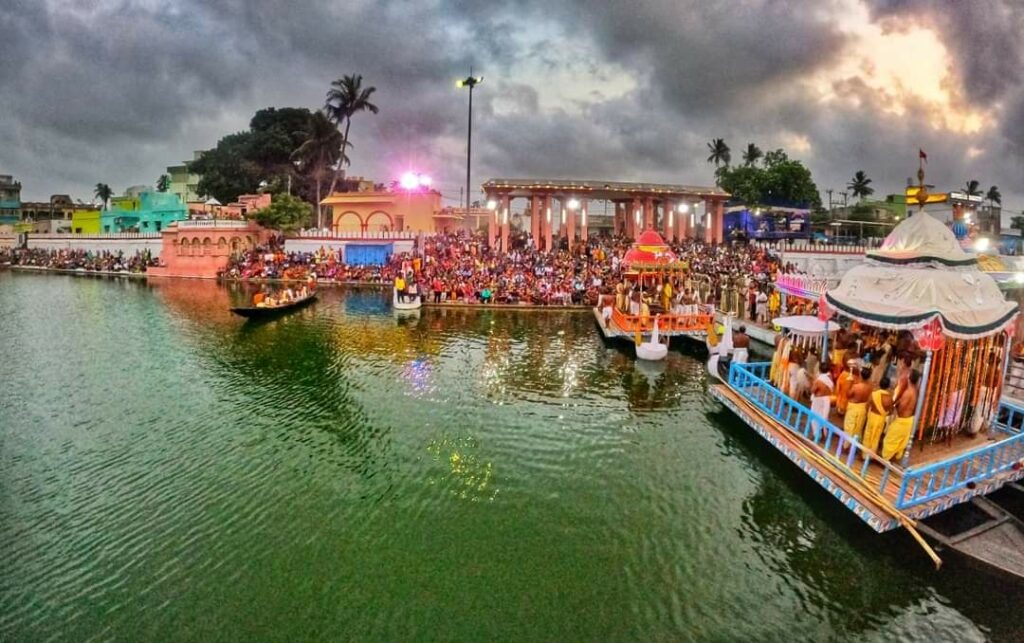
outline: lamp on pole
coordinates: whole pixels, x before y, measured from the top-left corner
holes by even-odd
[[[483,77],[476,77],[472,75],[472,67],[467,78],[457,81],[456,86],[460,88],[468,87],[469,91],[468,116],[467,147],[466,189],[465,210],[467,217],[470,209],[471,162],[472,119],[472,102],[473,88],[483,81]]]

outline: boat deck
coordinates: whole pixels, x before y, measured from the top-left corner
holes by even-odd
[[[615,309],[610,323],[606,325],[599,306],[592,309],[596,324],[606,340],[621,339],[633,342],[637,331],[644,335],[649,335],[653,327],[654,316],[643,318],[638,316],[626,315]],[[659,332],[662,336],[675,337],[687,337],[703,342],[707,336],[707,327],[713,321],[713,316],[709,313],[700,313],[692,315],[658,315],[659,323]]]
[[[848,436],[832,421],[825,421],[756,376],[766,364],[732,365],[730,372],[730,383],[711,386],[711,394],[876,531],[883,532],[899,527],[898,513],[915,520],[930,516],[1023,477],[1024,435],[1012,427],[1024,417],[1024,408],[1009,405],[1006,411],[1015,416],[995,425],[987,437],[969,438],[961,437],[952,441],[913,447],[910,467],[886,462]]]

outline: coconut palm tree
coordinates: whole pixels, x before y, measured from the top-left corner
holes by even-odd
[[[102,183],[97,183],[94,190],[94,196],[101,200],[103,210],[107,210],[109,202],[113,195],[113,191],[108,184]]]
[[[994,208],[994,204],[998,204],[1001,205],[1001,194],[999,190],[998,186],[992,185],[988,190],[985,197],[988,202],[989,200],[990,209]]]
[[[156,183],[156,187],[157,191],[161,192],[165,192],[169,189],[170,183],[170,177],[166,174],[161,174]]]
[[[982,194],[979,181],[973,179],[966,182],[965,191],[968,196],[978,196]]]
[[[340,165],[339,160],[342,148],[342,135],[337,126],[322,110],[313,113],[304,132],[305,140],[291,153],[291,158],[298,163],[303,171],[307,172],[314,178],[316,187],[317,226],[323,228],[322,214],[324,210],[320,204],[322,197],[321,189],[323,178],[328,170]]]
[[[706,162],[713,163],[718,167],[723,164],[727,166],[731,160],[731,154],[730,149],[722,138],[717,138],[707,144],[710,154]]]
[[[352,118],[356,114],[362,111],[367,111],[374,114],[378,114],[379,108],[369,100],[377,88],[371,86],[362,88],[362,75],[347,75],[332,82],[331,87],[327,93],[325,105],[325,111],[332,121],[340,127],[344,122],[344,131],[341,139],[340,152],[340,158],[344,159],[346,155]],[[332,192],[343,170],[344,162],[340,162],[337,167],[330,188]]]
[[[874,193],[874,189],[870,186],[872,179],[868,178],[863,170],[857,170],[852,179],[847,186],[854,196],[862,200],[866,197]]]
[[[763,155],[762,151],[755,143],[749,143],[743,155],[744,163],[748,166],[753,166]]]

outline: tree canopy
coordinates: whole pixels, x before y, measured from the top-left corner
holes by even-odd
[[[722,165],[728,166],[731,160],[731,152],[729,147],[722,138],[717,138],[706,144],[710,153],[707,160],[710,163],[714,163],[718,167]]]
[[[872,179],[868,178],[866,174],[862,169],[855,172],[851,181],[847,184],[847,188],[851,191],[854,196],[862,199],[874,193],[874,188],[871,187]]]
[[[820,196],[809,169],[797,160],[791,160],[782,149],[766,152],[761,166],[745,165],[736,167],[722,166],[715,171],[720,187],[733,195],[734,199],[738,200],[750,207],[761,205],[801,204],[814,208],[820,207]]]
[[[275,196],[270,206],[257,211],[250,217],[262,226],[286,232],[293,231],[307,224],[310,220],[312,212],[312,207],[304,201],[296,197],[285,194],[280,194]]]
[[[232,202],[241,194],[255,192],[263,180],[274,186],[286,185],[288,176],[297,176],[297,170],[291,158],[292,152],[304,142],[312,113],[306,108],[271,108],[261,109],[250,119],[250,130],[227,135],[219,140],[216,147],[203,153],[200,158],[190,163],[190,171],[202,176],[197,189],[203,196],[212,196],[224,203]],[[300,181],[293,189],[303,195],[308,189]]]

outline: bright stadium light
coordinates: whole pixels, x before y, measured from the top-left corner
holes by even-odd
[[[572,210],[576,210],[580,207],[580,203],[577,199],[573,198],[568,200],[567,205],[568,209]]]
[[[677,209],[678,213],[684,214],[688,212],[689,210],[689,205],[686,203],[685,203],[678,204]]]
[[[401,188],[405,190],[415,190],[419,185],[419,180],[417,174],[410,171],[402,174],[399,181]]]
[[[486,205],[487,209],[494,211],[498,206],[498,205],[497,201],[493,200],[488,200]]]

